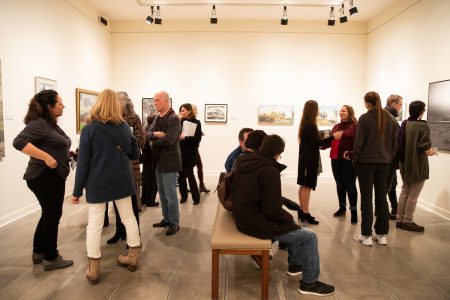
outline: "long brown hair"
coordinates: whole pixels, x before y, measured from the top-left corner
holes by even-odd
[[[189,103],[185,103],[181,105],[179,109],[179,111],[180,113],[182,108],[183,108],[189,112],[189,113],[186,118],[187,119],[191,119],[195,118],[195,116],[193,112],[193,108],[191,104]]]
[[[377,126],[378,134],[378,135],[380,139],[384,139],[385,138],[384,131],[385,127],[384,120],[385,117],[384,112],[381,106],[381,100],[379,94],[373,91],[372,91],[365,94],[364,99],[365,103],[369,103],[376,111]]]
[[[351,127],[357,124],[357,119],[356,119],[353,107],[349,105],[342,105],[347,109],[348,115],[348,120],[347,120]]]
[[[312,124],[317,130],[317,123],[318,107],[318,103],[314,100],[309,100],[305,103],[301,120],[299,127],[298,134],[299,143],[301,139],[301,132],[304,125],[308,124]]]
[[[24,118],[24,123],[26,124],[33,120],[38,118],[42,118],[53,126],[55,126],[57,122],[56,118],[52,114],[49,109],[48,106],[54,107],[57,101],[58,92],[51,90],[43,90],[35,95],[30,101],[28,110],[26,115]]]

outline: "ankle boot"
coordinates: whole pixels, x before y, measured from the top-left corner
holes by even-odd
[[[345,214],[346,212],[346,207],[344,206],[340,206],[339,209],[332,215],[335,217],[341,216]]]
[[[298,210],[298,219],[302,220],[300,221],[303,222],[305,221],[305,214],[301,208]]]
[[[201,192],[208,193],[211,191],[205,187],[204,183],[201,183],[200,186],[200,187],[199,191]]]
[[[88,267],[86,272],[86,276],[90,283],[94,285],[99,283],[100,269],[99,270],[100,264],[100,258],[89,258],[88,256]]]
[[[116,231],[113,237],[107,240],[107,244],[112,244],[116,243],[120,240],[125,240],[126,238],[126,234],[121,232],[119,231],[121,230],[116,230]]]
[[[117,257],[117,261],[120,265],[125,266],[127,266],[129,270],[133,272],[136,270],[139,260],[142,248],[142,246],[139,246],[135,247],[129,247],[128,253],[129,254],[125,256],[123,255],[118,255]]]
[[[305,213],[305,220],[310,224],[316,225],[320,223],[316,220],[315,221],[315,217],[314,217],[309,213]]]
[[[358,222],[357,212],[355,208],[354,211],[352,208],[351,213],[351,224],[357,224]]]

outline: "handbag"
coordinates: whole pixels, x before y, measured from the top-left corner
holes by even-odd
[[[218,197],[219,201],[226,210],[230,212],[232,211],[231,192],[231,186],[232,178],[234,174],[234,172],[221,172],[219,177],[219,181],[215,191],[213,192],[217,192]]]

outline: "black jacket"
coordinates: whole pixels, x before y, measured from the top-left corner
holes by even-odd
[[[273,158],[259,151],[250,154],[239,156],[236,161],[236,168],[231,185],[231,199],[233,204],[233,208],[232,212],[236,223],[237,229],[241,232],[258,238],[265,239],[272,238],[298,229],[301,227],[295,223],[292,216],[282,208],[283,202],[281,194],[281,187],[280,172],[287,167],[280,164]]]
[[[202,138],[202,133],[201,124],[199,120],[194,118],[192,119],[181,119],[181,128],[183,127],[183,123],[186,121],[197,124],[194,136],[188,136],[183,140],[179,141],[181,151],[182,159],[182,163],[183,169],[188,168],[193,168],[196,164],[198,150],[200,142]]]

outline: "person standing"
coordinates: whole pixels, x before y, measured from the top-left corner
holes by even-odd
[[[413,218],[418,198],[426,180],[429,178],[429,169],[428,156],[432,156],[437,154],[437,148],[431,148],[430,129],[426,121],[421,120],[425,110],[425,103],[421,101],[412,101],[409,107],[409,118],[402,123],[399,135],[399,147],[404,151],[398,151],[403,154],[400,163],[400,168],[403,184],[399,199],[397,215],[397,220],[396,227],[408,231],[422,232],[425,230],[424,226],[417,225],[413,220]]]
[[[165,235],[172,235],[179,231],[179,206],[176,189],[177,179],[177,172],[182,170],[181,153],[179,145],[179,138],[181,130],[180,121],[170,105],[168,92],[162,91],[154,94],[154,104],[158,114],[154,121],[148,130],[147,137],[153,150],[153,157],[156,167],[156,176],[163,217],[160,222],[153,224],[153,227],[169,227]]]
[[[179,188],[181,196],[180,203],[184,203],[187,201],[188,193],[186,178],[189,182],[189,185],[194,205],[198,205],[200,202],[200,193],[193,170],[196,163],[199,145],[202,138],[201,122],[196,119],[192,111],[192,106],[189,102],[181,105],[179,111],[181,118],[181,129],[186,122],[190,122],[197,125],[193,136],[186,136],[182,132],[179,137],[180,143],[179,141],[182,158],[182,171],[179,172]]]
[[[367,246],[372,246],[372,239],[376,240],[380,245],[386,245],[389,228],[389,214],[386,196],[387,192],[386,179],[388,172],[389,166],[396,152],[397,144],[397,123],[387,112],[382,109],[380,97],[378,93],[371,91],[364,96],[364,102],[368,111],[359,117],[353,153],[353,161],[358,178],[361,196],[361,235],[354,235],[353,239]],[[373,201],[372,203],[373,188],[375,191],[375,207],[376,219],[374,227],[376,233],[372,238],[373,214]]]
[[[142,177],[143,184],[142,187],[142,203],[148,207],[154,207],[159,205],[159,202],[156,201],[157,190],[157,183],[156,176],[153,159],[153,152],[149,142],[146,142],[142,151],[141,161],[143,166]],[[157,115],[156,113],[151,115],[147,116],[147,121],[145,131],[146,132],[151,124],[152,124]]]
[[[339,208],[333,215],[337,217],[345,214],[346,210],[346,199],[348,195],[349,205],[350,203],[351,223],[355,225],[358,221],[357,214],[357,201],[356,174],[351,159],[356,133],[356,129],[357,121],[352,107],[348,105],[343,105],[340,111],[341,122],[332,127],[331,134],[342,130],[342,135],[340,139],[336,139],[331,142],[331,147],[330,154],[332,170],[335,181],[339,203]]]
[[[389,165],[387,180],[387,192],[388,198],[391,204],[391,210],[389,218],[395,220],[397,213],[397,193],[396,189],[397,185],[397,176],[396,171],[399,167],[399,162],[397,156],[394,156],[393,160]],[[398,117],[402,110],[403,100],[401,96],[393,94],[393,95],[388,96],[385,109],[394,119]],[[401,127],[397,125],[399,129]]]
[[[64,268],[73,264],[73,260],[65,260],[59,253],[57,246],[59,221],[62,215],[66,179],[70,171],[69,165],[71,140],[57,124],[58,117],[62,116],[64,107],[61,96],[55,90],[44,90],[35,95],[30,101],[27,113],[24,119],[25,127],[13,141],[14,148],[24,153],[30,157],[23,179],[26,180],[28,188],[34,193],[41,207],[42,213],[34,233],[32,259],[33,264],[42,264],[44,271]]]
[[[334,138],[340,138],[342,131],[338,131],[329,137],[320,139],[317,124],[317,118],[319,114],[318,103],[314,100],[309,100],[305,103],[298,133],[299,145],[298,172],[297,183],[299,186],[298,194],[300,206],[302,210],[299,214],[301,221],[306,221],[311,224],[320,224],[309,212],[309,203],[311,190],[315,190],[317,183],[320,156],[319,147],[331,142]]]
[[[204,181],[203,168],[203,166],[201,158],[199,151],[197,153],[196,161],[197,173],[199,181],[199,190],[200,192],[209,193],[210,191],[210,189],[206,188]],[[198,111],[196,105],[192,104],[192,112],[195,118],[197,118]],[[202,136],[206,135],[203,132],[202,131]]]

